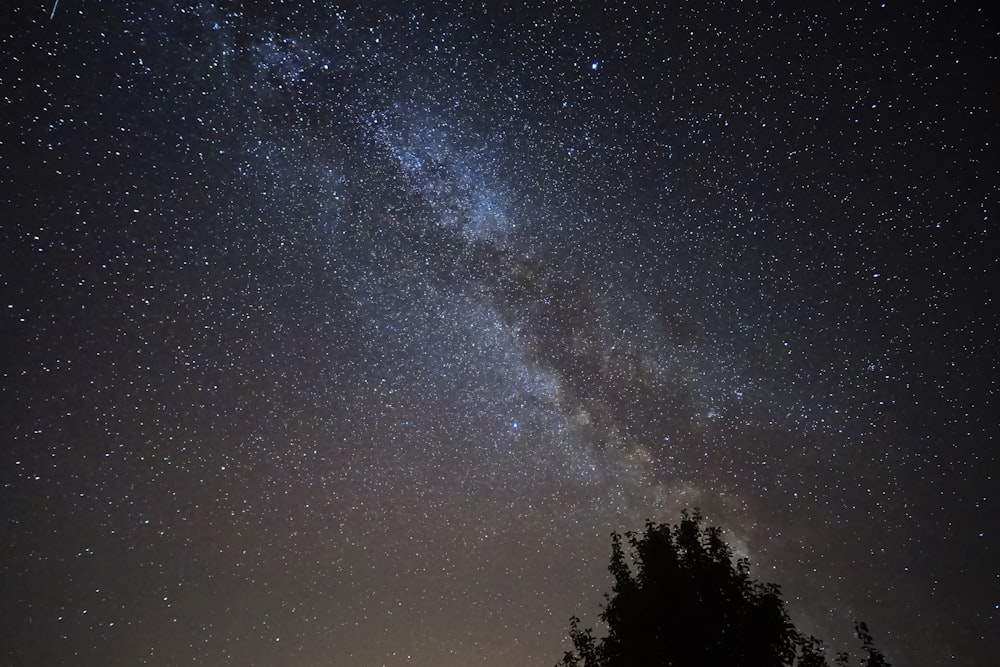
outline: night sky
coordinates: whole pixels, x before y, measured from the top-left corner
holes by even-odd
[[[369,2],[362,8],[313,2],[60,2],[9,3],[0,22],[0,257],[3,444],[0,451],[0,662],[4,665],[549,666],[561,658],[572,613],[593,624],[609,580],[610,533],[678,519],[682,508],[699,506],[761,579],[780,583],[796,624],[839,649],[855,646],[853,620],[864,620],[895,665],[992,665],[1000,651],[1000,512],[997,377],[998,25],[975,2],[797,2],[537,3],[520,10],[493,3]]]

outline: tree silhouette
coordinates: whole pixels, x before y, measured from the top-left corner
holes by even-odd
[[[614,579],[612,594],[608,595],[600,617],[607,627],[607,636],[597,639],[591,629],[581,629],[578,617],[571,618],[569,634],[575,649],[566,653],[560,665],[564,667],[680,667],[714,665],[732,667],[829,667],[823,642],[799,632],[791,622],[777,585],[752,580],[747,559],[739,558],[734,565],[732,551],[723,540],[720,528],[702,526],[702,515],[696,510],[692,515],[685,511],[678,526],[647,522],[644,534],[625,533],[630,555],[627,559],[621,534],[612,533],[612,552],[609,569]],[[890,667],[881,652],[873,646],[867,627],[860,622],[855,628],[863,643],[861,667]],[[835,665],[849,665],[848,654],[836,655]]]

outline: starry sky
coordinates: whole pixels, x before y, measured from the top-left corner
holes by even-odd
[[[973,2],[538,2],[519,9],[502,3],[92,2],[7,5],[0,30],[0,253],[3,446],[0,450],[0,662],[6,665],[508,666],[553,664],[561,658],[570,615],[594,624],[608,576],[609,533],[679,519],[681,508],[699,506],[762,579],[780,583],[796,624],[839,649],[853,646],[853,620],[863,619],[896,665],[988,665],[1000,651],[1000,505],[997,454],[997,138],[998,24]]]

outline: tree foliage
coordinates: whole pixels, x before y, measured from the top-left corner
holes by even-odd
[[[609,568],[615,582],[599,617],[607,627],[607,635],[598,639],[590,629],[581,629],[579,618],[572,617],[569,632],[575,650],[566,653],[560,665],[564,667],[680,667],[714,665],[733,667],[829,667],[826,648],[815,638],[800,633],[792,624],[777,584],[758,582],[751,578],[748,560],[741,558],[734,563],[732,551],[723,540],[720,528],[702,526],[702,515],[696,511],[674,526],[647,522],[644,535],[612,533],[612,552]],[[866,626],[861,622],[856,629],[863,643],[861,667],[889,667],[883,655],[874,647]],[[840,654],[834,659],[837,665],[849,665],[848,655]]]

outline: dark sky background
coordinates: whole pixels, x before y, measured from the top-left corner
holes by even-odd
[[[570,614],[593,623],[608,584],[609,533],[677,519],[682,508],[699,506],[761,578],[781,584],[796,623],[839,649],[853,646],[853,620],[864,619],[896,665],[992,665],[1000,651],[1000,538],[997,435],[997,24],[975,2],[535,3],[527,10],[488,4],[369,3],[363,8],[316,3],[64,2],[7,4],[0,34],[0,158],[2,425],[0,456],[0,661],[5,665],[551,666],[562,656]]]

